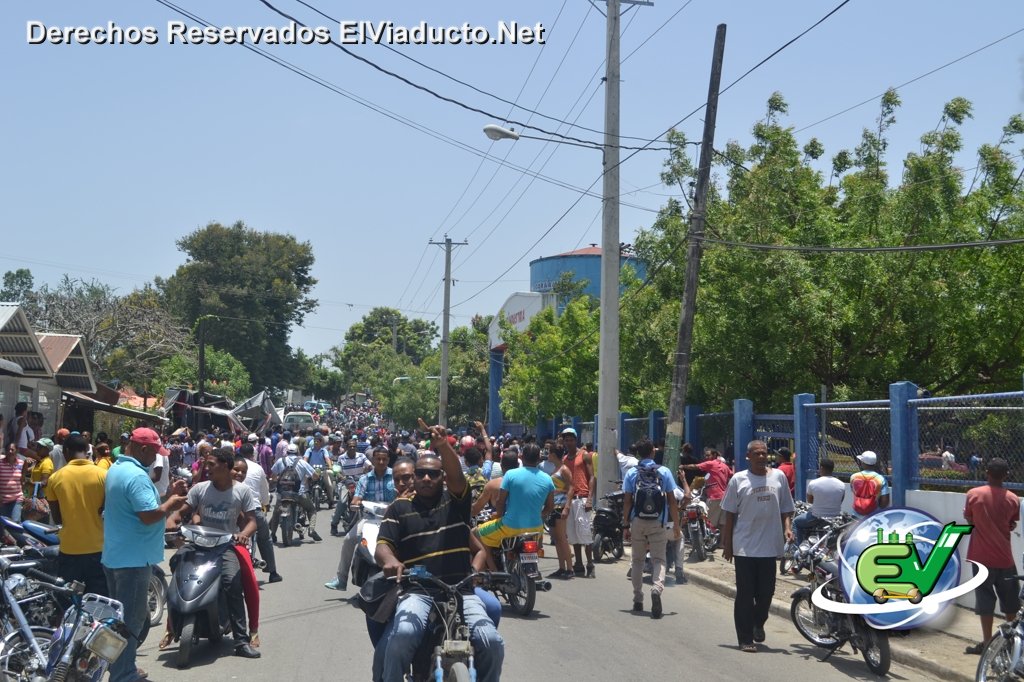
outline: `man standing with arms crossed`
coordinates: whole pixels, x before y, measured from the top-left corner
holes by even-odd
[[[721,507],[725,515],[722,537],[724,559],[731,562],[735,558],[736,593],[734,605],[734,622],[740,650],[756,654],[757,644],[765,640],[764,624],[768,616],[776,582],[776,559],[782,555],[785,541],[792,541],[791,518],[794,506],[787,479],[783,473],[767,467],[767,445],[759,439],[748,443],[746,455],[749,469],[735,473],[729,482]]]
[[[105,483],[104,534],[102,560],[110,596],[122,603],[127,627],[133,636],[129,636],[126,648],[110,669],[110,682],[137,682],[147,675],[136,667],[137,638],[148,618],[148,587],[153,565],[163,561],[165,519],[184,504],[185,483],[180,480],[175,481],[167,500],[160,504],[156,488],[146,469],[155,461],[163,448],[159,436],[152,429],[138,428],[131,433],[122,453],[108,471]]]

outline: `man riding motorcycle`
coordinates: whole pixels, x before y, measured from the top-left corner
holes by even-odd
[[[407,568],[419,565],[441,580],[451,585],[457,584],[471,573],[470,522],[470,497],[459,459],[449,443],[444,426],[429,427],[432,450],[441,455],[422,455],[415,464],[415,496],[410,499],[398,498],[391,504],[380,527],[375,557],[386,575],[400,578]],[[373,667],[373,680],[387,682],[402,682],[425,632],[433,601],[422,594],[406,593],[397,604],[395,615],[376,648]],[[476,654],[476,666],[479,682],[495,682],[499,681],[504,654],[504,643],[479,598],[471,592],[463,596],[463,613]]]
[[[314,475],[314,470],[298,453],[298,446],[293,443],[287,446],[287,453],[285,457],[277,461],[272,468],[272,480],[276,482],[286,470],[294,468],[301,480],[301,484],[296,501],[306,512],[309,522],[310,537],[315,541],[321,541],[322,539],[315,530],[316,522],[316,512],[308,496],[312,476]],[[282,506],[277,503],[270,524],[271,538],[273,542],[277,543],[277,530],[281,520]]]
[[[326,494],[326,500],[329,509],[334,503],[334,485],[332,465],[332,460],[325,444],[325,436],[321,433],[316,433],[313,439],[313,445],[305,451],[304,458],[308,464],[315,468],[319,467],[321,476]]]

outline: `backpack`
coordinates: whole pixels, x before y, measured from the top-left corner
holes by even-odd
[[[288,465],[278,478],[277,485],[277,490],[279,494],[297,496],[301,487],[301,478],[296,466],[299,459],[296,457],[290,465]]]
[[[853,508],[856,513],[862,516],[867,515],[874,511],[878,508],[878,497],[881,490],[878,478],[874,476],[858,475],[855,474],[851,479],[851,487],[854,497],[853,504]]]
[[[482,492],[487,482],[487,480],[482,473],[482,470],[476,466],[473,470],[467,471],[466,476],[467,483],[471,496],[471,501],[475,502]]]
[[[662,478],[659,468],[655,463],[651,465],[637,467],[636,490],[634,494],[634,509],[636,518],[650,520],[660,520],[665,507],[665,497]]]

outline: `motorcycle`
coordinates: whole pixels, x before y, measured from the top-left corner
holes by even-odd
[[[720,539],[720,531],[716,528],[711,527],[708,522],[708,506],[701,496],[701,491],[691,491],[691,498],[684,511],[686,526],[685,534],[692,553],[696,561],[701,562],[706,560],[712,551],[718,547]]]
[[[783,555],[780,559],[780,575],[798,575],[802,570],[811,568],[810,560],[819,550],[825,552],[825,559],[835,560],[835,547],[833,535],[828,531],[835,526],[842,527],[854,520],[853,516],[844,512],[838,517],[823,517],[816,519],[816,524],[806,531],[806,536],[800,543],[795,540],[786,542]],[[797,503],[798,513],[810,507],[805,503]]]
[[[816,545],[813,553],[808,555],[807,561],[811,569],[808,585],[793,592],[791,596],[791,619],[802,636],[816,646],[829,649],[823,661],[848,642],[855,653],[860,652],[870,670],[877,675],[885,675],[889,670],[891,659],[889,638],[887,632],[873,629],[861,615],[843,614],[820,609],[812,603],[812,593],[821,586],[824,595],[832,601],[847,602],[846,596],[838,582],[838,565],[830,556],[841,533],[849,524],[833,523]]]
[[[116,661],[127,646],[128,638],[132,636],[124,621],[123,607],[120,602],[97,594],[82,594],[77,590],[73,590],[73,604],[66,612],[62,623],[54,632],[48,652],[47,676],[50,681],[101,682],[110,665]]]
[[[309,496],[315,510],[319,510],[321,503],[327,506],[329,502],[325,480],[326,474],[323,466],[318,465],[313,467],[314,473],[311,478],[310,485]]]
[[[224,530],[194,525],[183,525],[179,531],[185,542],[185,549],[172,559],[172,579],[166,596],[174,635],[179,641],[176,663],[179,668],[185,668],[189,665],[193,648],[201,638],[207,638],[218,644],[229,627],[227,608],[223,605],[220,592],[221,556],[225,551],[232,551],[233,534]]]
[[[999,625],[982,652],[975,676],[976,682],[1003,682],[1008,680],[1024,678],[1024,608],[1023,606],[1011,620]],[[1017,581],[1024,580],[1024,576],[1016,576]],[[1024,588],[1020,592],[1024,598]]]
[[[594,517],[593,524],[593,554],[595,562],[600,562],[606,553],[611,555],[615,560],[620,559],[624,553],[623,530],[623,507],[624,491],[618,490],[603,496]]]
[[[518,615],[526,617],[534,610],[537,591],[550,591],[551,583],[543,578],[539,570],[538,561],[539,556],[543,556],[543,535],[539,533],[530,533],[502,539],[502,547],[491,550],[499,572],[508,574],[509,579],[495,584],[491,589],[497,595],[503,598]]]
[[[353,507],[352,519],[345,527],[345,535],[351,528],[353,523],[359,523],[358,534],[362,537],[355,551],[351,568],[351,579],[354,585],[362,587],[368,577],[380,571],[373,556],[375,550],[380,524],[390,503],[362,500],[359,508]]]
[[[402,575],[402,580],[407,592],[422,593],[433,602],[424,637],[413,659],[411,680],[418,682],[469,682],[476,679],[473,648],[470,639],[470,633],[462,614],[462,592],[468,586],[475,583],[486,589],[496,590],[512,579],[511,575],[499,573],[478,573],[469,575],[456,585],[449,585],[433,576],[424,567],[417,565]]]
[[[67,595],[71,592],[60,579],[46,574],[38,568],[39,562],[20,555],[5,554],[0,557],[0,594],[3,598],[0,602],[0,612],[3,616],[0,622],[0,632],[3,638],[0,642],[0,671],[4,680],[13,680],[37,682],[47,680],[46,672],[50,647],[54,631],[52,627],[32,626],[21,606],[21,600],[41,588]]]
[[[277,504],[281,507],[280,524],[282,535],[282,547],[290,547],[297,535],[298,540],[297,544],[301,544],[308,526],[308,520],[305,511],[297,501],[299,496],[294,493],[279,493]]]

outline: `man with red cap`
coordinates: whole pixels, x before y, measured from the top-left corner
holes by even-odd
[[[148,616],[148,586],[153,565],[163,561],[164,520],[185,503],[185,483],[180,480],[175,481],[166,500],[161,505],[157,490],[147,471],[160,454],[167,456],[158,434],[150,428],[137,428],[131,433],[122,453],[109,469],[105,482],[104,532],[102,559],[110,596],[123,604],[125,624],[132,633],[122,654],[110,668],[110,682],[136,682],[147,675],[136,667],[137,638]]]

